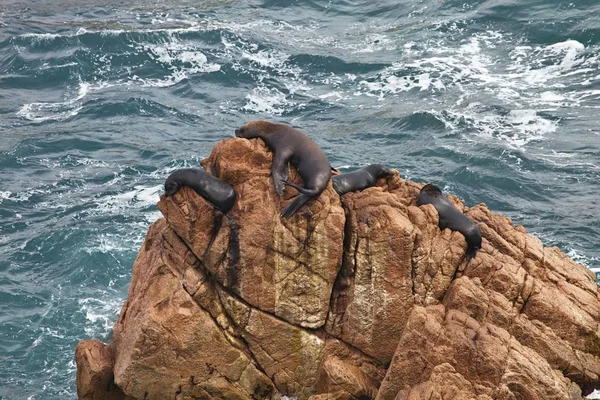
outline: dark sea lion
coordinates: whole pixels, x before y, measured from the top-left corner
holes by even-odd
[[[334,176],[332,178],[333,188],[340,196],[346,193],[365,189],[369,187],[374,186],[379,178],[387,177],[393,174],[392,170],[380,164],[372,164],[352,172]]]
[[[242,138],[262,138],[273,153],[272,176],[277,194],[283,195],[285,184],[293,187],[300,192],[296,199],[281,212],[282,217],[287,218],[293,215],[298,209],[312,198],[318,197],[326,187],[331,177],[331,167],[325,154],[318,145],[303,133],[289,126],[282,124],[276,124],[261,120],[249,122],[235,131],[236,136]],[[287,181],[288,175],[288,162],[292,163],[304,181],[304,188]]]
[[[191,188],[203,198],[224,214],[226,214],[233,206],[236,199],[236,194],[233,188],[225,182],[201,170],[193,168],[184,168],[175,171],[169,175],[165,182],[165,194],[168,196],[175,194],[183,185]]]
[[[481,248],[482,238],[481,232],[478,226],[470,219],[466,216],[451,203],[437,186],[432,184],[427,184],[421,190],[417,200],[417,206],[428,204],[432,204],[438,212],[439,216],[439,228],[442,230],[446,228],[463,233],[467,243],[466,259],[469,260],[476,255],[477,250]]]

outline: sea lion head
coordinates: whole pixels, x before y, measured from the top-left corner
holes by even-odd
[[[394,174],[393,173],[392,169],[385,166],[381,164],[372,164],[370,167],[372,173],[374,173],[377,179],[381,178],[385,178],[390,176]]]
[[[245,138],[249,139],[254,138],[263,138],[271,134],[276,130],[278,125],[267,121],[259,120],[255,120],[247,123],[243,125],[239,128],[235,130],[235,136],[241,138]]]
[[[437,186],[433,184],[426,184],[421,190],[422,193],[425,193],[432,196],[440,196],[443,194],[442,193],[441,189]]]

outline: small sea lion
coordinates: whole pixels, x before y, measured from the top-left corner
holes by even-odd
[[[467,243],[466,259],[469,260],[476,255],[478,249],[481,248],[482,238],[481,232],[478,226],[471,219],[466,216],[451,203],[437,186],[432,184],[427,184],[421,190],[417,200],[417,206],[428,204],[432,204],[438,212],[439,216],[439,228],[442,230],[446,228],[463,233]]]
[[[214,176],[207,173],[199,169],[191,168],[177,169],[169,175],[165,182],[165,194],[168,196],[175,194],[183,185],[191,188],[203,198],[224,214],[226,214],[233,206],[236,199],[236,194],[234,190],[230,185]]]
[[[365,189],[369,187],[374,186],[379,178],[387,177],[393,174],[391,169],[380,164],[372,164],[352,172],[334,176],[332,178],[333,188],[340,196],[346,193]]]
[[[303,205],[311,199],[319,196],[325,189],[331,177],[331,167],[324,152],[316,143],[303,133],[287,125],[271,123],[266,121],[257,120],[249,122],[235,131],[235,136],[242,138],[262,138],[273,153],[272,176],[275,189],[278,195],[282,196],[286,184],[293,187],[300,192],[296,199],[281,212],[282,217],[289,218]],[[292,163],[304,181],[304,188],[286,180],[288,175],[288,162]]]

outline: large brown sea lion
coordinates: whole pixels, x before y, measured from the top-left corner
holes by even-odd
[[[287,218],[291,216],[303,205],[311,199],[319,196],[326,187],[331,177],[331,167],[325,154],[318,145],[303,133],[289,126],[282,124],[276,124],[261,120],[249,122],[235,131],[235,136],[243,138],[262,138],[273,153],[272,176],[276,191],[281,197],[285,184],[293,187],[300,192],[296,199],[281,212],[282,217]],[[304,181],[304,188],[287,181],[288,175],[288,162],[292,163]]]

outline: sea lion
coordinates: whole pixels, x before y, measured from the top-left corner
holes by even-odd
[[[478,226],[470,219],[466,216],[451,203],[437,186],[432,184],[427,184],[421,190],[417,200],[417,206],[428,204],[432,204],[438,212],[439,216],[439,227],[442,231],[445,227],[463,234],[467,242],[466,259],[469,260],[476,255],[478,249],[481,248],[482,238],[481,232]]]
[[[334,176],[332,178],[333,188],[340,196],[346,193],[354,191],[363,190],[369,187],[374,186],[379,178],[387,177],[393,174],[392,170],[380,164],[372,164],[352,172]]]
[[[266,121],[257,120],[249,122],[235,131],[236,137],[251,139],[252,138],[262,138],[273,153],[272,176],[275,189],[278,195],[282,196],[285,185],[293,187],[300,192],[296,199],[282,211],[280,215],[285,218],[292,216],[298,209],[312,198],[318,197],[326,187],[331,177],[331,167],[325,154],[318,145],[303,133],[287,125],[271,123]],[[288,162],[292,163],[304,181],[304,188],[287,181],[288,175]]]
[[[236,193],[230,185],[214,176],[207,173],[199,169],[191,168],[184,168],[175,171],[169,175],[165,182],[165,194],[168,196],[175,194],[183,185],[191,188],[203,198],[213,205],[217,209],[226,214],[232,208],[236,198]]]

